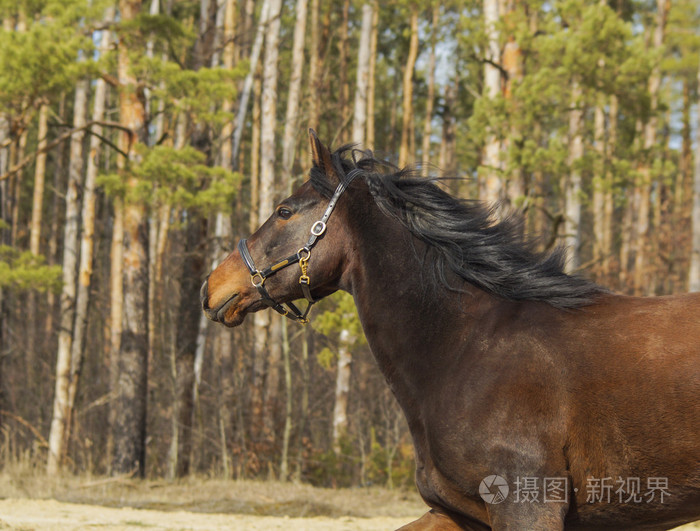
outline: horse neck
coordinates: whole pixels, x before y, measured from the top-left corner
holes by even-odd
[[[431,278],[430,264],[423,261],[427,247],[397,222],[385,216],[375,208],[355,222],[354,247],[358,254],[352,262],[349,285],[343,287],[353,295],[367,340],[379,366],[400,402],[411,399],[422,380],[427,379],[450,364],[465,336],[484,313],[497,303],[493,297],[455,277],[448,279],[465,290],[458,292],[436,284]]]

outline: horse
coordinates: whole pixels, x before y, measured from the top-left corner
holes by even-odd
[[[564,251],[538,252],[513,216],[496,219],[490,206],[451,196],[439,183],[373,158],[372,154],[348,146],[332,151],[309,130],[313,166],[308,180],[278,205],[269,219],[211,272],[200,290],[203,310],[209,318],[230,328],[241,324],[246,315],[269,307],[298,322],[307,322],[310,304],[340,289],[352,294],[372,353],[406,417],[414,444],[417,488],[429,512],[401,530],[581,530],[668,529],[700,518],[700,294],[642,298],[617,294],[579,276],[565,273]],[[292,301],[307,298],[309,306],[304,312]]]

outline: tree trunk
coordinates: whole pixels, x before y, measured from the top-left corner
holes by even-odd
[[[29,249],[32,254],[39,255],[41,251],[40,247],[46,167],[46,160],[47,154],[45,150],[47,142],[49,108],[47,104],[42,104],[39,111],[37,154],[35,161],[35,175],[33,195],[32,214],[30,225],[30,244]],[[37,294],[32,292],[29,296],[29,301],[27,311],[27,318],[34,330],[27,335],[27,343],[25,359],[27,384],[30,389],[34,389],[36,379],[35,375],[37,346],[35,340],[39,335],[40,324],[38,320],[37,309]]]
[[[51,427],[49,438],[49,447],[47,470],[48,474],[56,474],[60,468],[65,454],[70,427],[68,423],[70,418],[69,403],[69,393],[71,373],[71,357],[75,311],[76,289],[76,277],[78,270],[79,245],[78,240],[80,211],[79,206],[79,191],[81,184],[83,169],[83,156],[82,141],[85,133],[82,130],[71,137],[68,185],[66,193],[66,212],[63,244],[64,248],[62,265],[63,277],[63,284],[60,302],[60,322],[58,336],[55,391]],[[73,128],[83,127],[86,122],[87,93],[89,85],[87,80],[82,80],[77,83],[75,98]]]
[[[499,20],[499,9],[498,0],[483,0],[484,25],[488,41],[487,55],[484,67],[484,85],[482,97],[492,99],[501,94],[501,73],[497,66],[500,62],[500,51],[498,26]],[[480,198],[486,201],[495,203],[503,199],[503,185],[501,181],[500,142],[495,132],[490,132],[487,137],[482,156],[482,167]]]
[[[408,163],[411,156],[410,149],[411,141],[410,137],[413,132],[413,75],[418,53],[418,8],[414,5],[411,9],[410,28],[410,40],[408,57],[406,63],[403,78],[402,132],[399,153],[399,159],[398,164],[401,169]]]
[[[259,202],[258,207],[258,222],[260,223],[271,215],[274,208],[275,176],[275,141],[279,40],[281,0],[270,0],[270,21],[266,37],[262,87]],[[253,405],[254,431],[260,435],[264,429],[270,426],[266,415],[269,404],[276,402],[277,386],[279,380],[280,342],[279,327],[275,322],[278,316],[267,311],[255,313],[254,332],[256,340],[255,360],[256,368],[254,372],[252,385],[257,389],[253,397],[256,401]],[[268,362],[263,385],[263,373],[266,360]],[[267,441],[274,433],[265,433],[264,437]],[[264,384],[264,394],[260,391]],[[278,331],[277,335],[273,335],[273,331]]]
[[[202,242],[206,241],[205,225],[198,216],[193,216],[184,231],[186,240],[185,249],[185,257],[180,288],[181,294],[176,342],[174,414],[175,427],[178,432],[174,438],[178,443],[171,449],[175,451],[170,457],[171,466],[169,472],[170,478],[183,477],[190,473],[191,465],[196,371],[195,366],[195,358],[198,345],[201,311],[199,307],[193,303],[202,281],[201,274],[204,268]]]
[[[297,459],[295,474],[295,481],[301,481],[303,466],[304,468],[304,448],[305,436],[309,411],[309,391],[310,385],[309,364],[309,328],[307,327],[302,333],[301,358],[300,362],[301,370],[300,412],[297,430],[298,436]]]
[[[236,116],[236,126],[233,134],[232,161],[232,168],[238,169],[238,157],[248,104],[254,81],[264,37],[270,17],[270,4],[277,0],[264,0],[261,10],[260,18],[250,58],[250,70],[245,78],[244,86]]]
[[[338,91],[338,106],[339,112],[336,136],[340,144],[345,144],[348,140],[346,126],[351,118],[350,113],[348,72],[348,47],[349,15],[350,0],[343,0],[341,18],[338,28],[338,80],[339,84]]]
[[[422,150],[422,170],[423,176],[427,177],[430,172],[430,152],[432,129],[433,108],[435,96],[435,77],[436,61],[437,33],[439,29],[440,1],[433,3],[432,11],[431,46],[428,68],[428,91],[426,105],[426,115],[423,129]]]
[[[101,145],[102,127],[95,124],[90,140],[85,181],[83,188],[82,209],[82,232],[80,246],[80,260],[79,264],[75,322],[71,352],[71,373],[69,389],[68,410],[72,416],[74,409],[83,356],[83,349],[87,324],[87,313],[89,302],[93,258],[95,225],[96,196],[95,189],[98,170]],[[107,85],[104,79],[98,78],[95,84],[95,89],[92,120],[101,121],[104,117],[107,92]],[[100,54],[103,56],[108,53],[111,42],[111,33],[107,30],[103,30],[100,45]],[[105,21],[112,22],[114,14],[114,8],[108,8],[105,14]]]
[[[320,52],[319,4],[319,0],[311,0],[310,12],[311,18],[309,60],[309,119],[308,126],[318,131],[319,127],[320,103],[318,95],[320,87],[320,69],[321,65]]]
[[[48,116],[49,108],[47,104],[43,104],[40,109],[39,116],[37,154],[35,161],[35,179],[33,197],[32,215],[30,229],[30,252],[36,255],[40,255],[40,242],[42,223],[43,204],[47,154],[44,150],[47,143],[48,121]]]
[[[445,175],[454,176],[456,172],[456,128],[454,112],[454,108],[456,104],[457,90],[457,80],[452,83],[446,84],[444,88],[444,104],[442,116],[442,134],[439,159],[439,166]],[[457,189],[454,193],[458,193]]]
[[[605,206],[603,222],[603,252],[604,256],[602,273],[609,279],[613,269],[613,223],[615,204],[612,181],[605,191]],[[619,103],[617,95],[610,95],[608,134],[607,141],[607,156],[609,161],[614,162],[616,155]]]
[[[571,272],[576,271],[580,265],[580,228],[582,207],[581,202],[581,171],[579,166],[583,153],[583,125],[582,92],[578,80],[574,79],[572,85],[571,109],[569,113],[569,132],[568,159],[569,173],[565,188],[564,244],[567,250],[567,256],[566,271]]]
[[[375,150],[375,97],[376,75],[377,44],[378,40],[378,27],[379,5],[377,0],[372,1],[372,27],[370,39],[370,53],[368,78],[367,111],[367,122],[366,139],[365,144],[367,149]]]
[[[593,177],[593,230],[594,234],[593,251],[593,259],[596,271],[602,271],[602,261],[608,258],[605,253],[605,225],[605,208],[606,190],[609,186],[605,177],[606,167],[605,122],[604,98],[602,93],[598,93],[596,105],[594,111],[594,147],[596,154],[595,170]],[[602,58],[599,62],[599,67],[605,67]]]
[[[693,180],[692,230],[691,252],[688,285],[689,283],[689,291],[694,292],[700,291],[700,142],[698,142],[696,147]],[[700,131],[700,105],[697,108],[697,124]],[[700,66],[699,64],[698,75],[698,83],[700,83]]]
[[[656,139],[658,124],[658,95],[661,82],[661,74],[660,65],[657,61],[652,70],[648,84],[650,100],[649,118],[643,129],[643,162],[639,172],[638,185],[639,205],[637,223],[635,264],[634,269],[634,285],[635,293],[639,295],[648,293],[647,283],[649,272],[649,252],[651,234],[649,217],[651,209],[650,201],[652,184],[651,167],[654,156],[653,151],[656,145]],[[664,36],[667,16],[670,5],[670,0],[657,0],[656,25],[654,31],[653,42],[654,50],[659,51],[663,46]]]
[[[292,416],[293,412],[293,395],[289,337],[288,332],[287,320],[282,320],[282,346],[285,386],[285,422],[283,434],[280,464],[280,472],[279,479],[284,482],[288,481],[289,477],[289,447],[293,422]]]
[[[255,231],[263,220],[259,220],[260,180],[260,143],[261,105],[262,81],[260,76],[256,76],[254,87],[254,98],[252,114],[251,136],[250,143],[251,143],[250,174],[250,198],[249,221],[249,230],[251,233]]]
[[[352,358],[351,349],[356,340],[354,336],[347,328],[340,332],[335,394],[335,402],[333,416],[333,431],[332,435],[333,451],[339,456],[342,450],[341,445],[342,440],[347,432],[348,421],[347,414],[350,383]]]
[[[292,174],[295,157],[298,119],[304,58],[304,49],[308,0],[297,0],[296,7],[296,19],[292,52],[292,70],[289,83],[288,101],[285,122],[283,138],[282,168],[284,182],[286,182],[289,193],[291,193],[292,181]]]
[[[124,219],[123,272],[123,298],[122,330],[118,364],[118,386],[115,404],[116,411],[115,423],[112,427],[114,442],[112,474],[135,473],[143,477],[145,471],[145,453],[148,347],[148,235],[144,206],[133,201],[127,201],[123,210]],[[128,163],[139,163],[138,157],[133,145],[134,141],[146,142],[144,103],[137,90],[137,82],[132,76],[130,58],[124,41],[120,39],[118,51],[119,107],[121,123],[133,132],[134,139],[122,131],[120,135],[120,146],[129,158]],[[120,0],[119,7],[122,22],[131,21],[138,15],[141,7],[141,0]],[[133,190],[139,185],[138,180],[126,170],[127,190]]]
[[[364,144],[367,125],[367,104],[370,61],[370,46],[373,16],[373,10],[371,4],[365,3],[362,7],[362,23],[359,42],[358,61],[354,107],[352,135],[351,142],[360,145]]]
[[[227,444],[228,434],[226,425],[229,420],[229,402],[235,400],[232,393],[233,385],[233,375],[232,370],[223,370],[224,367],[232,367],[233,351],[230,332],[220,327],[215,327],[212,340],[212,350],[214,359],[218,361],[222,369],[220,379],[222,389],[219,398],[218,407],[221,443],[221,458],[224,477],[231,477],[231,472]],[[234,65],[235,51],[234,42],[236,22],[236,0],[226,0],[223,34],[224,47],[222,56],[224,68],[232,69]],[[231,216],[227,214],[217,213],[214,230],[214,244],[212,252],[212,269],[216,267],[224,257],[227,249],[227,243],[233,239]],[[227,123],[222,127],[221,138],[220,164],[225,169],[232,170],[232,161],[231,144],[225,140],[231,136],[232,124]],[[228,112],[232,111],[233,103],[226,100],[223,104],[223,110]]]

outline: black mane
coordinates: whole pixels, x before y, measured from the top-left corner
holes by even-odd
[[[606,290],[593,282],[564,272],[565,250],[561,246],[550,253],[541,253],[534,250],[532,243],[524,238],[520,223],[514,215],[496,222],[492,210],[481,201],[456,199],[438,186],[435,179],[420,178],[410,169],[400,170],[389,163],[374,158],[371,153],[344,146],[334,152],[332,158],[336,173],[342,177],[353,168],[364,170],[363,176],[378,207],[387,215],[397,220],[434,250],[434,279],[450,289],[460,290],[447,281],[447,269],[474,286],[507,299],[541,301],[560,308],[576,308],[591,303],[594,297]],[[327,197],[331,196],[335,186],[317,166],[311,170],[311,182],[315,189]]]

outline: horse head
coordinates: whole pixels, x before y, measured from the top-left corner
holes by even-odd
[[[314,131],[310,130],[310,142],[315,174],[321,177],[314,187],[308,180],[290,196],[279,203],[272,214],[253,235],[240,241],[236,250],[227,256],[209,276],[201,288],[201,301],[204,312],[212,320],[230,327],[240,325],[247,314],[269,307],[297,321],[305,322],[307,312],[300,312],[292,301],[306,298],[310,304],[336,291],[339,287],[347,256],[347,225],[343,220],[347,201],[339,201],[353,177],[345,175],[338,163],[333,161],[329,149],[320,142]],[[331,190],[335,187],[335,194],[323,194],[320,183]]]

